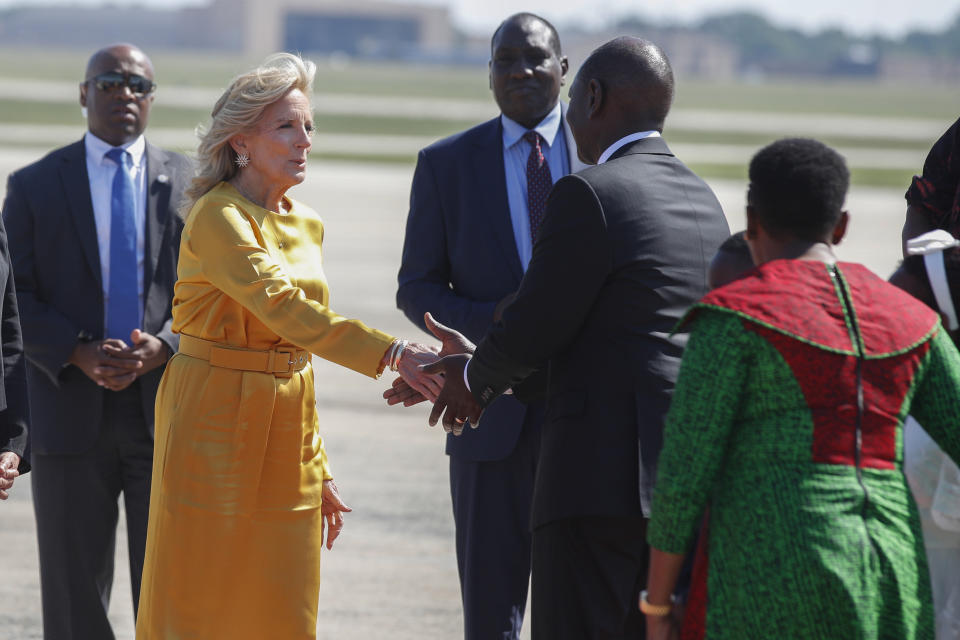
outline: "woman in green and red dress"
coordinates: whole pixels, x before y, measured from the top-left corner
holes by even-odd
[[[761,150],[751,162],[746,236],[757,267],[742,278],[708,293],[686,316],[693,329],[668,417],[648,537],[652,550],[648,586],[640,606],[647,612],[648,640],[671,637],[670,592],[706,509],[702,560],[696,568],[682,633],[684,638],[907,639],[934,637],[930,585],[917,511],[902,471],[902,426],[911,412],[950,456],[960,459],[960,357],[935,312],[859,265],[836,262],[831,247],[844,236],[848,219],[842,208],[850,176],[841,156],[814,140],[792,139],[777,142]]]

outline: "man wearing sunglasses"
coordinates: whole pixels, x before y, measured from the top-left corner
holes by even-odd
[[[22,321],[32,419],[32,488],[38,535],[45,638],[113,639],[107,614],[112,578],[119,495],[124,497],[134,612],[138,601],[146,533],[152,463],[154,399],[165,363],[179,344],[171,329],[171,306],[182,224],[175,212],[193,172],[186,157],[156,148],[143,139],[155,91],[152,63],[138,47],[124,44],[103,48],[91,57],[79,89],[79,101],[86,114],[88,132],[79,140],[10,175],[2,215],[7,228]]]

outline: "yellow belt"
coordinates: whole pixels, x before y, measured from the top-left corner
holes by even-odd
[[[269,373],[277,377],[290,377],[296,371],[302,370],[310,361],[310,352],[292,347],[277,347],[271,350],[254,350],[236,347],[181,334],[178,353],[208,361],[212,366],[239,370]]]

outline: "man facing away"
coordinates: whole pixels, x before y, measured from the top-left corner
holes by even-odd
[[[636,600],[645,580],[648,548],[644,540],[665,415],[678,373],[685,336],[670,334],[686,309],[707,291],[706,267],[729,232],[723,213],[711,189],[673,155],[660,135],[673,97],[673,73],[663,52],[650,42],[624,36],[602,45],[585,61],[571,87],[568,117],[582,161],[598,165],[562,179],[554,187],[528,269],[514,301],[478,346],[473,356],[450,355],[425,370],[446,372],[445,386],[430,416],[434,423],[443,411],[444,427],[455,430],[463,420],[477,421],[485,407],[509,387],[516,387],[546,361],[549,371],[547,403],[533,503],[532,634],[538,640],[621,639],[643,637]],[[485,413],[479,430],[487,428]]]
[[[112,577],[119,494],[124,496],[134,612],[138,601],[146,533],[152,461],[154,398],[166,360],[177,350],[178,338],[170,331],[172,298],[182,224],[175,211],[193,171],[186,157],[158,149],[143,139],[155,90],[152,62],[135,45],[117,44],[93,53],[79,88],[79,100],[87,115],[88,130],[82,140],[57,150],[10,175],[2,215],[8,231],[22,322],[32,418],[32,488],[38,536],[45,638],[94,640],[114,638],[107,616]]]
[[[422,329],[426,311],[476,341],[495,323],[517,289],[530,258],[550,188],[560,177],[583,168],[564,118],[565,106],[557,99],[568,68],[555,27],[541,17],[522,12],[504,20],[491,38],[490,85],[501,113],[498,117],[431,145],[419,153],[412,189],[396,303]],[[490,404],[484,429],[446,440],[450,462],[450,484],[456,530],[456,546],[467,639],[516,638],[520,631],[527,595],[530,567],[530,506],[539,448],[543,403],[525,406],[510,396]]]

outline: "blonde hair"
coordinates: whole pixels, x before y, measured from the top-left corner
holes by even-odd
[[[227,181],[234,177],[238,170],[236,163],[237,154],[228,142],[233,136],[253,129],[266,109],[295,88],[310,96],[315,72],[314,63],[299,56],[287,53],[277,53],[271,55],[257,68],[237,76],[216,103],[211,114],[211,121],[208,127],[198,129],[200,140],[196,159],[197,173],[184,194],[185,200],[180,210],[182,218],[186,218],[196,201],[222,181]]]

